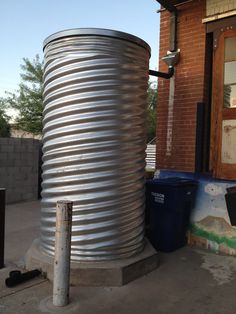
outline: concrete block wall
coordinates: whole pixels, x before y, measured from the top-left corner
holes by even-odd
[[[178,12],[177,45],[180,50],[180,60],[175,69],[175,76],[172,83],[172,91],[174,86],[174,95],[171,99],[173,103],[170,105],[170,80],[158,78],[158,95],[157,118],[157,169],[163,169],[176,170],[192,172],[195,168],[195,152],[196,130],[196,115],[197,103],[204,101],[204,80],[205,58],[205,41],[206,39],[205,26],[201,21],[205,15],[205,0],[200,0],[187,3],[178,8]],[[164,10],[161,14],[160,43],[160,60],[159,67],[160,71],[167,72],[167,67],[161,59],[166,54],[169,49],[169,29],[170,13]]]
[[[6,188],[6,202],[9,203],[24,201],[35,200],[38,198],[38,169],[39,157],[40,141],[32,139],[24,138],[0,138],[0,188]]]
[[[236,0],[223,0],[225,1],[219,0],[207,0],[206,3],[206,15],[209,16],[221,13],[224,13],[236,9]]]

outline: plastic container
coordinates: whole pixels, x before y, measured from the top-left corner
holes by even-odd
[[[147,207],[147,212],[149,212],[150,232],[150,241],[157,250],[165,252],[170,252],[182,247],[187,244],[187,238],[186,233],[189,225],[191,209],[193,208],[197,189],[197,182],[192,180],[179,178],[170,178],[149,180],[146,185],[146,195],[147,199],[146,203]]]
[[[236,204],[236,186],[234,186],[226,189],[227,193],[225,194],[225,198],[228,212],[230,220],[232,226],[236,226],[236,210],[235,212]]]

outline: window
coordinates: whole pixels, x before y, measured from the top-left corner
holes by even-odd
[[[228,37],[230,38],[225,38],[225,42],[224,44],[225,48],[224,65],[224,108],[235,108],[236,106],[236,37]]]

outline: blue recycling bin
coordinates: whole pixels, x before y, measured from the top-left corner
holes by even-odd
[[[197,181],[186,179],[173,177],[171,178],[148,180],[146,184],[146,211],[149,215],[150,231],[150,241],[157,250],[164,252],[171,252],[186,245],[187,241],[186,233],[189,226],[191,209],[193,208],[195,200],[197,187]]]

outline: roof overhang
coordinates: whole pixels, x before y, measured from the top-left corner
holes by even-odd
[[[186,0],[169,0],[169,2],[170,2],[174,5],[176,5],[186,2]]]

